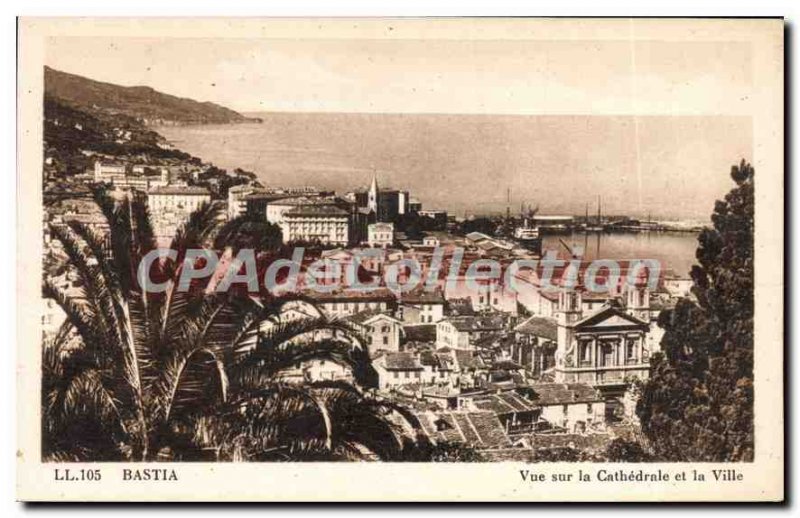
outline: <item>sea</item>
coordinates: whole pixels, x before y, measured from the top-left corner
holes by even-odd
[[[633,155],[633,126],[629,117],[465,115],[430,114],[257,113],[264,122],[228,125],[168,126],[154,128],[178,148],[223,168],[253,171],[266,186],[312,186],[346,192],[367,187],[374,174],[380,187],[406,189],[427,208],[442,208],[459,217],[520,212],[522,208],[538,207],[541,214],[595,214],[600,202],[604,214],[624,214],[635,217],[708,224],[713,202],[730,189],[730,157],[736,157],[739,149],[719,150],[714,146],[691,147],[694,168],[682,167],[687,149],[682,143],[688,139],[692,146],[709,130],[730,134],[738,126],[726,118],[704,118],[701,134],[693,117],[667,118],[651,117],[640,121],[639,162]],[[584,257],[658,259],[678,275],[685,275],[694,263],[697,235],[690,233],[588,234],[546,236],[544,246],[564,252],[564,244],[583,246]],[[651,153],[652,139],[675,144]],[[712,167],[722,174],[703,174]]]

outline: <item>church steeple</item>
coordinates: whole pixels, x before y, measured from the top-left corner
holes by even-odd
[[[368,199],[367,208],[371,211],[378,215],[378,191],[377,176],[378,175],[374,174],[372,180],[368,193]]]

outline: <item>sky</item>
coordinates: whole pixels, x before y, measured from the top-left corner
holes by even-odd
[[[509,40],[241,39],[62,37],[51,40],[46,61],[53,68],[123,85],[147,85],[170,94],[219,103],[239,111],[284,111],[401,113],[588,114],[747,114],[752,81],[749,43],[742,42],[588,41]]]
[[[416,190],[422,201],[460,211],[483,204],[502,209],[508,187],[515,203],[532,200],[547,211],[581,213],[601,195],[608,210],[645,216],[653,210],[671,218],[696,219],[707,217],[715,201],[732,187],[727,171],[741,158],[752,159],[753,56],[749,42],[700,39],[685,41],[611,39],[595,40],[469,39],[380,39],[57,37],[48,42],[46,63],[53,68],[121,85],[146,85],[166,93],[220,104],[242,112],[295,112],[488,115],[496,120],[422,118],[412,121],[341,118],[281,122],[284,126],[241,137],[241,129],[225,128],[204,134],[176,129],[172,137],[185,140],[189,152],[223,166],[253,168],[268,185],[328,181],[342,189],[363,183],[376,170],[387,184]],[[501,116],[533,116],[522,121]]]

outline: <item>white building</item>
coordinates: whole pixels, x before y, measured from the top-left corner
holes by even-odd
[[[582,433],[588,429],[603,426],[605,420],[606,406],[605,401],[600,393],[590,385],[582,384],[545,383],[532,385],[535,395],[531,400],[541,407],[541,413],[539,418],[555,426],[564,428],[571,433]]]
[[[394,352],[399,351],[400,347],[401,336],[404,334],[402,324],[399,320],[384,312],[377,312],[368,310],[352,316],[348,319],[357,326],[367,341],[366,345],[368,350],[371,355],[380,350]]]
[[[383,390],[405,385],[421,383],[424,369],[420,361],[419,355],[411,352],[387,352],[381,354],[372,361],[373,366],[378,375],[378,382],[379,388]]]
[[[486,316],[461,316],[448,318],[438,321],[436,331],[436,345],[437,349],[446,347],[463,350],[475,350],[475,342],[488,335],[505,331],[506,327],[501,318]]]
[[[329,245],[347,245],[349,234],[349,218],[347,212],[332,205],[301,205],[286,211],[283,215],[283,221],[280,225],[282,231],[284,243],[299,241],[312,242]]]
[[[387,223],[379,222],[368,225],[368,246],[375,248],[387,248],[393,245],[394,239],[394,227],[393,223]]]
[[[148,193],[148,206],[153,222],[154,232],[157,237],[165,238],[174,236],[178,227],[187,221],[192,212],[211,202],[211,193],[203,187],[185,187],[169,186],[152,189]]]
[[[228,190],[227,209],[228,218],[231,219],[244,215],[247,209],[247,203],[246,198],[250,195],[264,191],[252,185],[238,185],[232,187]]]

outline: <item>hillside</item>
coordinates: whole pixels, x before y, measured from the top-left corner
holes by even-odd
[[[260,119],[252,119],[222,106],[208,102],[199,102],[162,93],[145,86],[126,87],[97,81],[45,67],[44,80],[45,96],[57,100],[65,104],[90,112],[99,111],[109,114],[121,114],[137,119],[147,124],[218,124],[252,122],[260,122]]]

